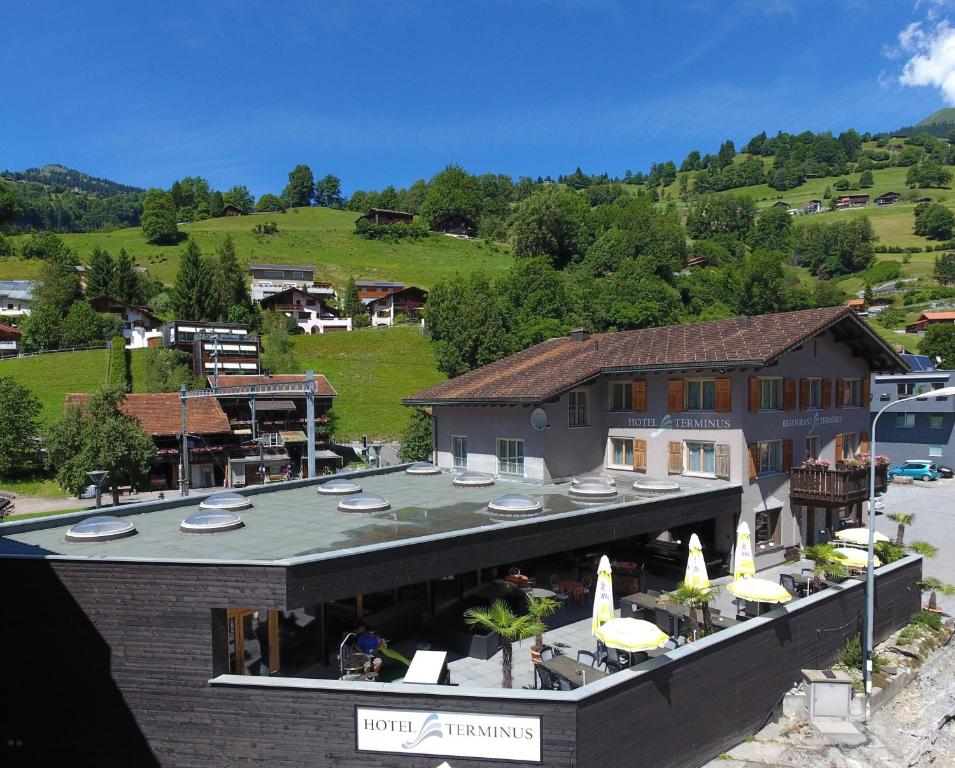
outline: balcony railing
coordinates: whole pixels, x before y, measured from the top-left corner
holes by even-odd
[[[808,506],[842,506],[867,500],[869,496],[869,469],[827,469],[816,467],[792,467],[790,471],[790,498],[793,503]],[[887,481],[887,468],[876,468],[876,492],[885,492]]]

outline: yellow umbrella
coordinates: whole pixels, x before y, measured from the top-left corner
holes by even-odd
[[[752,577],[744,577],[728,584],[727,589],[738,598],[753,602],[766,603],[785,603],[793,596],[778,583],[765,579]]]
[[[615,618],[612,578],[612,572],[608,556],[602,556],[598,566],[598,576],[595,588],[592,623],[592,634],[598,634],[598,630],[603,623],[611,621]]]
[[[661,647],[668,641],[669,637],[653,624],[647,621],[627,617],[613,619],[600,626],[596,632],[596,636],[609,648],[613,648],[629,652],[639,652]]]
[[[867,568],[867,550],[849,547],[840,547],[833,550],[833,554],[840,558],[845,565],[850,568]],[[876,568],[882,564],[878,557],[873,556]]]
[[[869,538],[869,529],[864,527],[850,528],[841,530],[835,533],[835,537],[847,543],[863,546],[867,546]],[[890,541],[889,537],[879,532],[875,532],[875,542],[886,542]]]
[[[737,538],[734,556],[734,580],[739,580],[742,578],[755,575],[756,570],[749,527],[746,522],[741,521],[737,529]]]
[[[701,589],[708,589],[710,584],[702,551],[702,546],[697,534],[693,533],[690,538],[689,543],[689,554],[684,582],[689,586]]]

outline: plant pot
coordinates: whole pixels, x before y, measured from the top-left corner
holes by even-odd
[[[535,645],[530,647],[531,659],[533,664],[540,664],[542,661],[541,652],[541,648]]]

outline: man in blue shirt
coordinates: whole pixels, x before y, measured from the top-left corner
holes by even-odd
[[[378,636],[375,630],[361,625],[357,632],[356,643],[357,648],[365,658],[363,670],[366,674],[372,671],[376,673],[379,671],[382,664],[382,657],[375,655],[379,648],[384,644],[384,640]]]

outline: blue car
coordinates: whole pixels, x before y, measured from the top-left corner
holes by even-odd
[[[926,481],[938,480],[940,475],[936,464],[929,460],[908,460],[903,464],[896,467],[891,467],[888,472],[888,478],[890,482],[895,476],[907,476]]]

